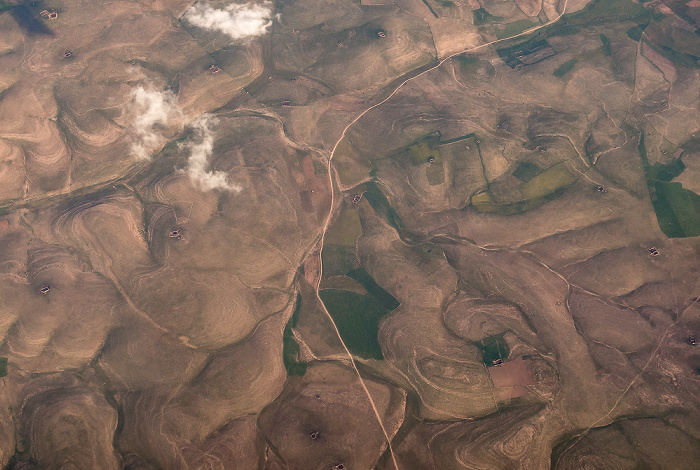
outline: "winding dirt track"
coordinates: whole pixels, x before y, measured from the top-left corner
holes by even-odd
[[[327,166],[331,197],[329,212],[321,231],[319,258],[319,274],[315,289],[316,296],[326,315],[333,326],[339,340],[348,356],[350,362],[358,377],[360,383],[366,394],[387,442],[389,453],[395,469],[399,470],[391,442],[378,410],[358,369],[354,358],[345,344],[333,319],[320,296],[320,285],[323,273],[323,265],[322,260],[325,237],[327,231],[333,218],[333,209],[335,202],[335,190],[332,161],[338,146],[345,137],[348,130],[368,112],[380,106],[389,100],[407,83],[438,68],[447,61],[456,56],[516,38],[529,35],[541,29],[556,23],[565,14],[568,0],[564,0],[562,10],[557,17],[542,25],[527,30],[515,35],[505,38],[496,40],[459,51],[441,59],[436,65],[403,81],[384,99],[367,108],[355,117],[343,130],[336,142],[328,158]]]

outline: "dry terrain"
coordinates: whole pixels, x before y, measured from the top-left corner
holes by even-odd
[[[233,469],[300,470],[698,468],[700,446],[700,1],[676,0],[287,0],[250,2],[15,0],[0,2],[0,469]]]

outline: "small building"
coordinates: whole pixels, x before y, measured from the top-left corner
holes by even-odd
[[[658,256],[659,254],[658,250],[654,247],[650,247],[648,250],[648,253],[652,256]]]
[[[384,31],[380,30],[380,32],[379,30],[377,34],[380,38],[384,38],[386,37],[386,33]]]
[[[281,106],[284,107],[290,107],[291,105],[291,101],[287,100],[283,100],[282,102],[281,100]]]
[[[353,196],[352,201],[355,204],[359,204],[360,201],[362,197],[362,195],[358,193]]]
[[[221,69],[219,66],[215,65],[211,65],[208,70],[212,74],[220,73]]]
[[[170,238],[174,238],[178,240],[180,240],[183,238],[180,229],[174,229],[169,232],[169,236]]]
[[[46,284],[39,289],[39,292],[44,295],[46,295],[50,292],[51,288],[50,285]]]
[[[72,56],[72,52],[67,50],[64,53],[64,57],[66,58],[70,58]]]

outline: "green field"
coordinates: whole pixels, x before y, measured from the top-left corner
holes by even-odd
[[[653,185],[655,196],[652,201],[660,228],[669,238],[680,238],[700,236],[700,196],[691,191],[684,189],[680,183],[656,181]]]
[[[558,67],[553,71],[553,75],[558,78],[561,78],[573,69],[579,60],[576,57],[565,62]]]
[[[682,53],[675,49],[666,45],[658,44],[654,44],[645,41],[645,44],[649,45],[654,50],[675,63],[685,67],[693,69],[700,68],[700,57],[689,54]]]
[[[637,21],[650,18],[650,14],[645,8],[638,3],[628,0],[594,0],[581,10],[577,12],[562,16],[561,22],[567,22],[577,24],[592,23],[615,22],[622,20]]]
[[[549,47],[551,47],[546,39],[541,39],[538,35],[525,41],[511,46],[498,49],[496,51],[503,61],[512,68],[522,65],[522,61],[519,60],[528,55]]]
[[[573,24],[567,23],[562,24],[558,23],[552,27],[547,29],[547,36],[568,36],[578,34],[581,30]]]
[[[627,30],[627,34],[631,39],[635,41],[639,41],[641,38],[645,28],[647,27],[647,24],[639,24]]]
[[[489,13],[483,8],[481,8],[472,11],[473,15],[473,24],[477,26],[483,25],[487,23],[494,22],[498,22],[503,20],[503,18],[496,16],[494,16]]]
[[[411,161],[414,165],[419,165],[434,162],[440,162],[442,161],[439,149],[438,148],[440,141],[440,132],[434,132],[418,139],[413,143],[398,153],[397,155],[403,158],[405,156],[409,157]]]
[[[669,182],[681,174],[685,169],[685,165],[681,159],[677,159],[667,164],[656,163],[647,169],[647,177],[652,180],[656,180],[660,181]]]
[[[458,55],[460,56],[453,57],[452,60],[456,61],[459,65],[462,70],[464,71],[468,70],[472,68],[479,63],[480,59],[475,56],[468,56]]]
[[[524,212],[535,208],[562,195],[568,187],[576,181],[576,177],[562,164],[557,164],[537,174],[519,186],[521,198],[516,200],[498,200],[490,190],[471,196],[470,204],[480,212],[495,213],[502,215],[512,215]],[[529,177],[531,172],[523,170],[519,173],[523,178]]]
[[[378,184],[374,181],[370,181],[365,184],[366,189],[364,196],[370,205],[379,216],[383,218],[393,227],[398,230],[404,229],[404,225],[400,218],[380,189]]]
[[[490,366],[494,364],[494,361],[501,360],[505,361],[508,357],[510,351],[508,346],[504,339],[504,334],[500,334],[486,337],[475,343],[480,348],[482,355],[482,359],[485,365]]]
[[[640,138],[639,151],[643,163],[649,191],[652,203],[660,229],[670,238],[680,238],[700,236],[700,196],[693,192],[683,188],[681,183],[671,182],[672,179],[680,175],[685,169],[683,162],[679,159],[666,164],[656,163],[650,166],[644,139],[644,132]]]
[[[326,244],[323,248],[323,255],[322,259],[323,265],[323,272],[324,276],[343,275],[349,271],[356,268],[359,264],[355,254],[354,247],[350,247],[345,245]]]
[[[537,35],[521,43],[497,50],[498,54],[507,62],[508,55],[521,56],[538,49],[537,45],[543,42],[547,37],[556,36],[566,36],[576,34],[581,31],[580,26],[628,21],[637,23],[648,22],[652,17],[649,11],[636,2],[629,0],[594,0],[583,9],[577,12],[564,15],[559,22],[538,30]],[[505,29],[495,32],[499,39],[505,38],[523,31],[538,24],[526,20],[520,20],[507,24]],[[604,45],[604,53],[606,49],[605,43],[608,38],[601,35]],[[475,24],[478,10],[474,10]],[[523,54],[517,54],[521,50],[526,52]]]
[[[321,162],[316,160],[313,160],[313,165],[315,174],[327,174],[327,166]]]
[[[372,276],[370,276],[364,268],[358,268],[347,272],[347,276],[353,279],[362,285],[382,306],[388,310],[393,310],[401,304],[389,293],[376,283]]]
[[[354,247],[357,239],[361,234],[361,224],[357,208],[344,206],[338,217],[327,232],[326,237],[326,242],[330,244],[344,245]]]
[[[524,182],[527,182],[531,180],[540,173],[540,168],[536,165],[529,162],[520,162],[516,168],[512,173],[513,176]]]
[[[374,296],[369,294],[363,295],[343,290],[331,289],[320,290],[320,296],[337,327],[344,342],[351,353],[363,358],[383,360],[383,354],[378,339],[379,320],[390,311],[383,307]]]

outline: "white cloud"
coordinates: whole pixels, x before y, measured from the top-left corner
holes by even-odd
[[[209,114],[204,114],[194,121],[191,126],[194,130],[194,139],[186,145],[190,152],[188,160],[187,172],[193,182],[197,183],[201,188],[206,190],[219,189],[240,192],[242,188],[239,186],[228,182],[226,173],[221,171],[210,171],[208,159],[213,154],[214,134],[212,128],[218,121],[215,117]]]
[[[141,159],[149,159],[153,151],[165,142],[161,128],[176,125],[181,129],[185,120],[182,110],[177,103],[177,97],[170,91],[161,92],[149,87],[138,86],[131,90],[132,99],[131,104],[132,111],[135,116],[131,126],[136,137],[136,141],[132,143],[131,150],[134,156]],[[192,181],[204,190],[211,190],[216,189],[240,192],[242,187],[228,182],[226,173],[219,171],[209,171],[209,160],[213,152],[214,136],[213,126],[217,124],[218,120],[210,114],[204,114],[189,124],[194,131],[192,138],[182,146],[189,151],[186,171]]]
[[[141,159],[150,159],[151,152],[164,142],[164,138],[158,130],[157,126],[166,126],[175,121],[181,121],[182,113],[178,106],[176,96],[170,91],[161,92],[154,89],[147,89],[139,85],[131,91],[133,112],[136,116],[132,124],[133,129],[136,135],[136,140],[131,147],[132,155]]]
[[[198,3],[188,10],[184,17],[192,25],[205,29],[220,31],[234,39],[248,38],[265,34],[272,23],[272,10],[269,2],[261,5],[251,3],[241,4],[231,4],[222,9],[216,9],[205,3]]]

